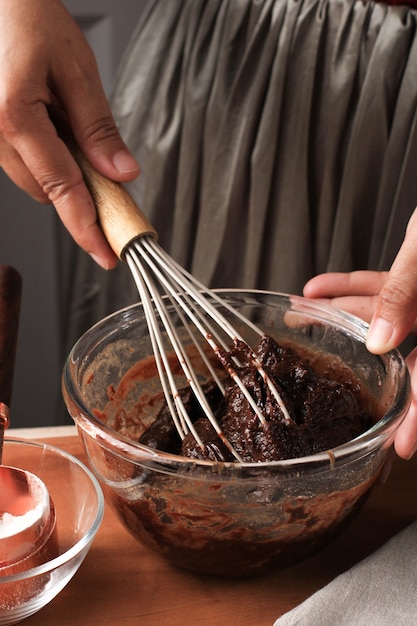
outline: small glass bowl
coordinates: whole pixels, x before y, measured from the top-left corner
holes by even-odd
[[[101,482],[106,496],[123,524],[135,538],[176,565],[199,572],[231,576],[248,576],[295,563],[329,541],[361,506],[377,479],[391,451],[394,434],[405,416],[410,400],[409,374],[398,350],[379,356],[368,353],[365,344],[367,325],[349,314],[304,298],[269,292],[221,290],[221,295],[230,304],[279,341],[292,343],[319,352],[331,362],[336,356],[354,372],[379,409],[378,422],[359,437],[333,449],[307,457],[264,463],[224,463],[194,460],[152,449],[109,427],[98,415],[108,403],[108,391],[116,387],[126,372],[138,362],[143,363],[141,379],[126,390],[125,406],[142,406],[143,429],[153,423],[158,409],[153,400],[160,392],[159,379],[152,366],[152,350],[142,306],[138,304],[114,313],[91,328],[77,342],[67,360],[63,374],[63,395],[70,414],[76,423],[94,472]],[[248,343],[254,347],[254,338],[238,328]]]
[[[98,482],[92,473],[75,457],[51,445],[6,437],[4,441],[3,460],[4,464],[31,472],[41,479],[46,486],[54,504],[56,516],[56,556],[50,560],[39,565],[12,575],[0,576],[0,625],[10,625],[18,623],[41,609],[52,600],[70,581],[82,563],[100,526],[104,511],[104,500],[102,491]]]

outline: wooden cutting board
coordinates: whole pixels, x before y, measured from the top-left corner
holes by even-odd
[[[396,460],[386,482],[377,486],[360,513],[347,529],[332,544],[315,556],[298,565],[271,575],[252,579],[224,579],[193,574],[174,568],[134,540],[121,525],[112,510],[107,506],[103,522],[90,551],[80,569],[65,589],[45,608],[25,621],[26,626],[138,626],[218,626],[272,626],[275,619],[301,602],[332,579],[375,550],[391,537],[417,518],[417,492],[416,487],[417,457],[408,462]],[[76,436],[48,437],[47,442],[62,448],[86,462],[81,443]]]

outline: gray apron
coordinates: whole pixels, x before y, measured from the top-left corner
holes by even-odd
[[[405,227],[417,201],[417,137],[416,116],[417,94],[417,11],[359,0],[151,0],[130,44],[120,69],[111,103],[121,133],[142,166],[142,174],[129,188],[158,231],[162,247],[208,286],[269,289],[300,294],[305,282],[318,272],[366,269],[388,269],[403,239]],[[76,250],[68,309],[67,348],[94,322],[113,311],[139,299],[127,267],[121,262],[116,270],[107,273],[97,267],[86,254]]]

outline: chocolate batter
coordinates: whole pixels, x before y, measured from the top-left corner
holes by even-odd
[[[226,371],[231,364],[253,396],[267,421],[262,425],[237,385],[229,377],[225,382],[226,393],[224,397],[214,384],[205,385],[205,393],[224,434],[245,462],[272,461],[305,456],[335,447],[355,437],[369,428],[374,421],[363,401],[360,384],[350,370],[335,362],[328,366],[329,371],[325,372],[319,361],[313,365],[309,356],[301,357],[293,347],[280,345],[269,336],[264,336],[257,347],[256,354],[260,362],[279,392],[291,418],[289,423],[252,361],[246,344],[237,343],[232,351],[219,355]],[[177,434],[172,418],[166,405],[162,408],[153,424],[138,437],[140,442],[152,448],[197,459],[207,459],[215,461],[235,461],[234,457],[218,436],[189,389],[182,391],[183,402],[204,444],[204,450],[199,446],[191,433],[182,442]],[[140,423],[140,416],[143,406],[139,403],[126,412],[126,407],[120,407],[124,422]],[[111,412],[107,407],[103,416],[114,412],[114,405]],[[233,360],[235,356],[241,364],[238,368]],[[124,379],[123,388],[127,385]],[[114,396],[117,402],[117,391]]]
[[[350,467],[328,471],[324,461],[323,472],[306,472],[301,479],[282,476],[272,468],[260,474],[258,462],[306,455],[337,446],[367,429],[378,417],[355,375],[338,358],[322,357],[320,353],[280,344],[265,335],[257,348],[257,356],[280,392],[290,415],[288,422],[253,365],[245,347],[237,344],[232,352],[220,355],[226,369],[236,355],[243,364],[238,368],[238,373],[256,399],[266,419],[266,427],[262,426],[235,383],[225,380],[225,398],[213,384],[206,387],[207,397],[226,436],[246,461],[254,461],[254,476],[247,466],[232,479],[228,474],[234,467],[233,462],[223,469],[214,464],[212,474],[198,467],[185,467],[164,471],[155,471],[139,462],[133,471],[118,458],[105,457],[107,471],[113,480],[123,476],[119,489],[105,487],[106,494],[126,527],[137,539],[175,564],[192,570],[219,575],[242,576],[261,573],[293,563],[316,550],[341,528],[361,505],[379,471],[380,458],[364,459],[353,473]],[[181,442],[166,405],[154,420],[155,406],[162,399],[151,392],[143,391],[140,397],[129,391],[137,385],[146,390],[156,375],[154,359],[149,359],[132,367],[115,388],[109,388],[109,401],[103,412],[96,411],[97,416],[115,430],[150,447],[189,457],[233,461],[234,457],[218,438],[189,389],[182,392],[183,399],[205,444],[202,451],[191,435]]]

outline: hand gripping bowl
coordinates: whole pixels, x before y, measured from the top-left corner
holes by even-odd
[[[227,463],[196,460],[150,448],[135,441],[128,430],[123,430],[124,410],[111,428],[101,413],[123,377],[133,365],[140,363],[140,374],[133,384],[121,387],[124,409],[136,405],[140,416],[139,433],[154,421],[161,399],[158,377],[152,364],[152,353],[142,307],[138,304],[112,314],[88,330],[76,343],[65,365],[63,375],[63,395],[70,414],[76,422],[93,470],[103,487],[106,496],[123,524],[135,538],[176,565],[199,572],[233,576],[248,576],[291,564],[312,553],[334,536],[360,507],[378,477],[391,450],[394,434],[404,417],[410,400],[409,377],[403,360],[397,350],[381,356],[370,355],[365,346],[367,325],[351,315],[303,298],[266,292],[222,290],[222,297],[278,341],[291,343],[324,356],[325,362],[339,358],[352,369],[377,408],[378,416],[374,425],[359,437],[333,449],[306,457],[265,463]],[[253,337],[243,337],[251,344]]]
[[[27,557],[28,562],[20,561],[18,571],[10,572],[10,568],[6,568],[6,573],[0,569],[0,625],[10,625],[20,622],[38,611],[55,598],[71,580],[81,565],[101,524],[104,510],[104,498],[98,482],[89,469],[73,456],[53,446],[29,441],[5,438],[3,453],[3,459],[5,463],[33,473],[43,481],[54,503],[56,518],[56,526],[54,532],[54,549],[49,549],[47,560],[39,559],[33,554]]]

